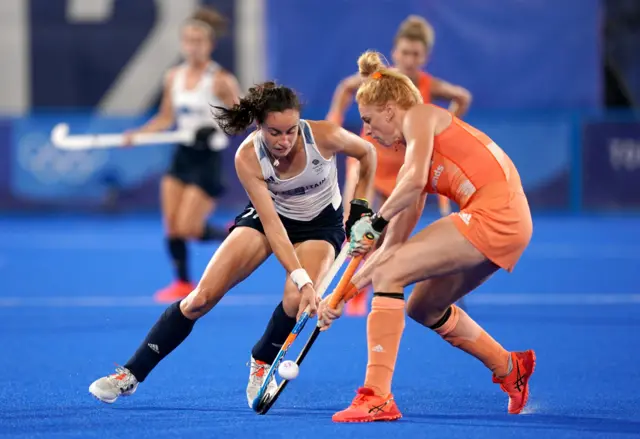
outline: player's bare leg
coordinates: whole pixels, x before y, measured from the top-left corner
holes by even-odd
[[[227,231],[209,224],[207,221],[214,211],[216,206],[216,200],[207,194],[204,190],[197,186],[190,185],[186,187],[178,215],[177,226],[179,234],[186,237],[191,240],[204,241],[217,240],[221,241],[228,235]]]
[[[451,201],[446,197],[439,194],[437,198],[438,200],[438,206],[441,217],[445,217],[452,213]],[[464,296],[461,296],[455,304],[467,312],[467,309]]]

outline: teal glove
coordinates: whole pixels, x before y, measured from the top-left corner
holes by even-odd
[[[355,222],[351,230],[349,246],[349,254],[352,255],[366,254],[374,246],[388,222],[378,215],[372,216],[365,216]]]

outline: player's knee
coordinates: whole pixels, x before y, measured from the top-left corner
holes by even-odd
[[[179,218],[175,221],[174,228],[175,236],[184,239],[189,239],[190,229],[191,225],[185,219]]]
[[[198,286],[181,302],[181,309],[183,313],[187,318],[194,319],[200,318],[210,311],[218,302],[222,296],[215,291],[214,289]]]
[[[286,289],[282,300],[284,310],[286,314],[290,317],[296,317],[301,298],[301,293],[295,289]]]
[[[402,283],[396,274],[391,268],[388,263],[384,263],[376,267],[372,276],[372,280],[374,287],[377,291],[382,291],[386,289],[390,285],[396,285]]]
[[[427,301],[423,300],[416,300],[412,294],[406,304],[406,313],[408,317],[421,324],[425,325],[425,321],[427,320],[430,313],[431,304]]]
[[[431,327],[443,317],[449,307],[450,306],[442,306],[434,302],[422,300],[411,300],[411,295],[408,301],[407,300],[406,311],[407,315],[413,320],[427,327]]]
[[[415,321],[420,322],[421,318],[424,314],[420,306],[417,306],[414,300],[412,300],[412,296],[409,296],[409,300],[407,300],[405,307],[407,316]]]
[[[206,232],[208,227],[213,227],[214,230],[217,227],[208,225],[205,221],[199,221],[197,222],[193,222],[190,229],[189,234],[190,234],[190,238],[194,240],[198,240],[202,239]]]
[[[385,281],[386,277],[384,273],[381,272],[380,267],[377,267],[372,275],[371,280],[375,290],[379,284]]]
[[[178,233],[177,222],[175,219],[171,218],[165,218],[164,221],[164,227],[166,236],[170,237],[171,238],[177,238],[181,237]]]
[[[184,238],[190,240],[197,240],[201,238],[202,238],[203,232],[203,225],[201,224],[191,224],[189,227],[185,228],[185,229],[183,233]]]

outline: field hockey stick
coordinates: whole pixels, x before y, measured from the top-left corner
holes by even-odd
[[[194,136],[194,132],[190,131],[172,131],[153,133],[146,133],[134,134],[131,138],[131,144],[125,144],[125,135],[121,134],[91,134],[69,135],[69,127],[67,124],[62,123],[55,126],[51,133],[51,143],[57,148],[65,150],[76,151],[92,149],[98,149],[127,146],[129,145],[133,146],[182,143],[188,143],[193,141]]]
[[[256,412],[260,406],[261,401],[265,395],[269,383],[280,363],[283,359],[292,343],[294,342],[298,335],[303,329],[309,317],[309,307],[307,307],[302,314],[291,332],[283,344],[268,372],[262,385],[257,395],[252,404],[252,407]],[[348,246],[345,245],[333,263],[316,290],[316,293],[321,299],[326,291],[348,256]]]
[[[351,260],[340,280],[338,284],[334,290],[329,303],[329,307],[335,309],[348,291],[350,286],[350,282],[356,270],[363,259],[364,255],[360,255]],[[282,380],[273,396],[265,392],[263,399],[260,400],[256,411],[262,415],[266,414],[276,401],[288,384],[289,380]],[[314,329],[312,333],[302,349],[295,362],[299,367],[320,333],[321,325],[319,320],[317,325]]]

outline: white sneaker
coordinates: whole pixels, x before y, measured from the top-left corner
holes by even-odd
[[[89,388],[89,392],[102,402],[109,403],[114,403],[119,396],[130,396],[137,390],[138,382],[134,375],[127,369],[123,367],[116,367],[116,373],[99,379],[93,382]]]
[[[253,402],[264,382],[265,377],[271,365],[258,361],[251,357],[250,364],[251,363],[249,380],[246,391],[249,408],[253,408]],[[275,394],[277,387],[277,383],[275,379],[275,373],[269,383],[267,389],[267,393],[271,394]]]

